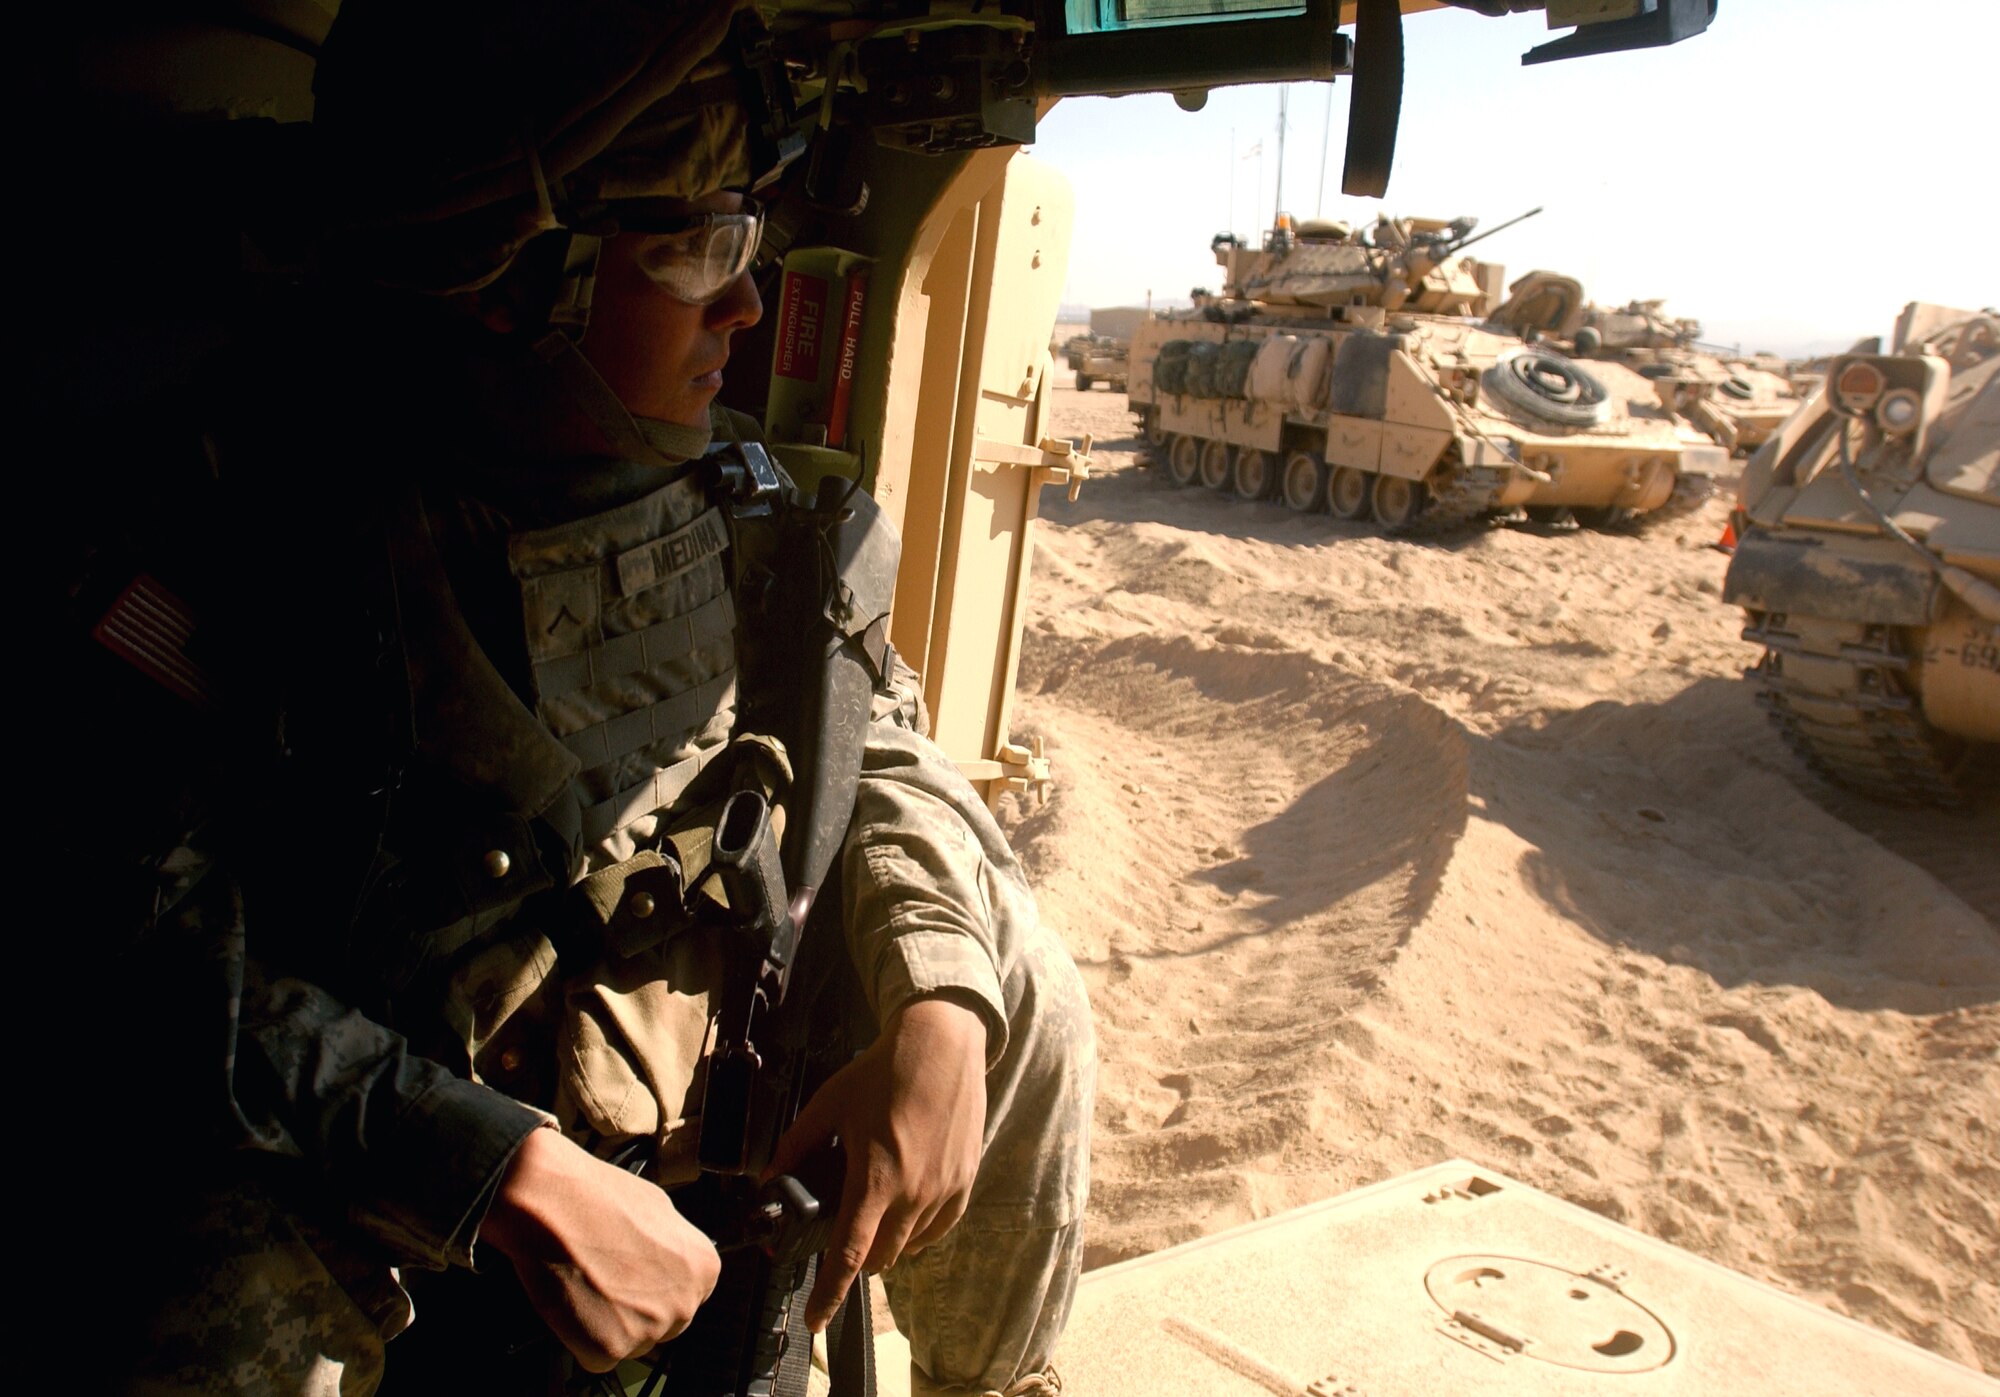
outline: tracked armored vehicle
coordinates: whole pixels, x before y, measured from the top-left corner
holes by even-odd
[[[1734,454],[1748,454],[1763,444],[1804,403],[1783,364],[1760,357],[1715,361],[1712,356],[1697,355],[1690,366],[1712,390],[1692,402],[1684,415]]]
[[[1175,485],[1201,484],[1248,499],[1278,498],[1295,510],[1377,522],[1390,533],[1438,532],[1519,507],[1535,519],[1610,526],[1696,507],[1727,455],[1677,417],[1653,383],[1619,363],[1583,365],[1484,320],[1501,302],[1502,268],[1461,255],[1473,242],[1473,220],[1384,219],[1361,235],[1338,223],[1279,224],[1256,250],[1225,234],[1212,245],[1225,276],[1223,293],[1141,327],[1132,348],[1129,400],[1163,478]]]
[[[1127,385],[1128,343],[1111,336],[1090,333],[1071,337],[1064,345],[1064,356],[1075,377],[1075,387],[1080,391],[1090,391],[1098,381],[1106,383],[1111,391],[1124,391]]]
[[[1336,6],[1314,0],[1303,15],[1217,13],[1197,31],[1146,16],[1122,32],[1075,32],[1097,16],[1058,7],[786,3],[769,54],[772,97],[803,84],[803,113],[780,110],[775,134],[792,143],[802,123],[817,143],[766,196],[777,232],[765,256],[766,342],[738,349],[737,402],[762,416],[772,448],[800,480],[844,473],[878,496],[906,537],[891,624],[896,651],[920,671],[936,738],[987,798],[1048,783],[1047,762],[1012,735],[1009,718],[1036,499],[1043,485],[1079,483],[1088,455],[1045,435],[1051,364],[1045,352],[1061,291],[1072,207],[1059,176],[1011,153],[1046,100],[1155,83],[1192,101],[1206,83],[1324,77],[1334,58]],[[53,411],[23,425],[105,422],[142,486],[185,462],[208,468],[180,404],[196,360],[233,337],[286,267],[290,218],[315,214],[307,134],[313,57],[335,3],[118,6],[84,31],[86,99],[112,118],[90,126],[87,148],[114,153],[121,179],[87,178],[67,229],[78,264],[120,266],[124,276],[68,279],[50,319],[75,334],[78,350],[36,362],[74,378]],[[1398,1365],[1365,1382],[1387,1397],[1569,1372],[1539,1365],[1553,1335],[1515,1320],[1512,1293],[1484,1288],[1477,1331],[1413,1303],[1407,1252],[1424,1268],[1470,1252],[1506,1252],[1601,1268],[1585,1293],[1600,1308],[1631,1271],[1639,1294],[1658,1295],[1661,1258],[1630,1254],[1640,1241],[1532,1234],[1497,1213],[1527,1193],[1503,1177],[1456,1166],[1395,1187],[1408,1209],[1385,1216],[1402,1249],[1388,1256],[1367,1232],[1295,1243],[1307,1263],[1379,1255],[1386,1264],[1342,1274],[1334,1291],[1305,1263],[1283,1270],[1292,1289],[1248,1290],[1263,1316],[1366,1315],[1347,1295],[1368,1290],[1410,1323],[1334,1333],[1324,1324],[1290,1324],[1294,1337]],[[1721,1316],[1678,1347],[1622,1329],[1592,1341],[1629,1370],[1671,1352],[1681,1366],[1641,1378],[1650,1392],[1761,1391],[1829,1369],[1875,1391],[1955,1391],[1939,1361],[1854,1326],[1832,1362],[1824,1325],[1798,1331],[1761,1308],[1668,1294],[1665,1309]],[[1187,1357],[1130,1316],[1172,1318],[1171,1296],[1136,1303],[1104,1290],[1123,1310],[1100,1331],[1079,1324],[1071,1347],[1083,1389],[1134,1390],[1132,1355],[1180,1362],[1168,1381],[1189,1394],[1269,1391],[1274,1365],[1258,1356],[1241,1309],[1209,1317],[1232,1334]],[[672,1367],[631,1361],[594,1383],[603,1391],[657,1391],[693,1372],[722,1375],[704,1394],[771,1392],[778,1357],[803,1390],[810,1344],[783,1342],[789,1303],[733,1345],[692,1330]],[[787,279],[815,312],[861,304],[845,441],[820,417],[847,355],[825,354],[819,379],[778,373]],[[451,1386],[546,1390],[550,1375],[528,1327],[505,1315],[454,1363]],[[1542,48],[1593,51],[1682,37],[1665,1],[1644,16],[1586,18],[1588,48],[1554,39]],[[1357,72],[1400,75],[1403,46],[1376,6],[1363,13]],[[1350,163],[1385,178],[1382,102],[1372,96],[1353,126],[1377,138],[1351,142]],[[61,472],[88,524],[102,519],[114,488],[109,461],[99,473]],[[1278,1391],[1342,1391],[1352,1384],[1281,1353],[1307,1377]],[[340,1298],[292,1296],[301,1325]],[[39,461],[67,462],[74,452],[30,435]],[[884,1394],[904,1387],[909,1365],[883,1362]],[[132,209],[148,209],[150,238],[131,237]],[[113,1350],[138,1337],[113,1323]],[[713,1304],[745,1293],[732,1279]],[[1756,1363],[1719,1367],[1747,1349]],[[732,1254],[762,1267],[760,1248]]]
[[[1737,454],[1747,454],[1762,445],[1801,405],[1804,395],[1794,388],[1786,362],[1767,355],[1746,356],[1702,343],[1700,321],[1665,315],[1663,300],[1632,301],[1619,310],[1585,304],[1555,325],[1533,326],[1579,359],[1620,363],[1652,381],[1668,404],[1718,444]],[[1554,307],[1582,303],[1581,289],[1573,280],[1538,271],[1516,284],[1509,305]],[[1531,326],[1510,320],[1505,309],[1495,317],[1519,332]],[[1566,283],[1568,295],[1553,283]]]
[[[1831,361],[1825,387],[1755,455],[1745,473],[1734,523],[1739,538],[1723,594],[1748,612],[1744,636],[1765,648],[1761,660],[1747,672],[1786,741],[1825,774],[1869,795],[1891,801],[1959,802],[1977,777],[1979,748],[2000,744],[2000,312],[1973,314],[1913,303],[1904,310],[1891,353],[1849,353]]]

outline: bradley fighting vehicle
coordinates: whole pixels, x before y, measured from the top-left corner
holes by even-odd
[[[1097,382],[1104,382],[1113,392],[1125,390],[1129,350],[1128,343],[1111,336],[1089,333],[1071,337],[1064,345],[1066,363],[1075,375],[1074,383],[1078,391],[1090,391]]]
[[[1761,445],[1799,406],[1804,396],[1794,385],[1787,362],[1768,355],[1745,355],[1700,341],[1700,321],[1665,315],[1661,299],[1634,301],[1617,310],[1585,303],[1580,283],[1558,274],[1537,271],[1512,285],[1509,298],[1493,319],[1583,360],[1618,362],[1654,382],[1664,401],[1731,453],[1746,454]]]
[[[1112,392],[1126,392],[1131,339],[1138,326],[1151,314],[1142,307],[1098,307],[1090,311],[1088,332],[1071,338],[1064,346],[1065,357],[1075,376],[1075,387],[1080,391],[1089,391],[1097,382],[1104,382]]]
[[[1977,776],[1979,748],[2000,744],[2000,312],[1971,313],[1914,303],[1901,315],[1890,353],[1852,352],[1831,360],[1823,388],[1750,460],[1733,524],[1738,538],[1723,595],[1747,611],[1745,638],[1764,646],[1764,656],[1748,674],[1786,741],[1819,770],[1865,793],[1886,800],[1956,803]]]
[[[1036,497],[1044,484],[1078,484],[1089,453],[1046,434],[1051,336],[1071,231],[1071,198],[1060,176],[1015,154],[1049,103],[1064,95],[1168,90],[1190,108],[1219,83],[1353,77],[1347,192],[1380,196],[1388,173],[1404,52],[1401,9],[1431,9],[1430,0],[1362,4],[1353,38],[1336,30],[1357,8],[1315,0],[1258,11],[1231,0],[1165,6],[815,2],[761,6],[768,29],[744,34],[770,112],[760,138],[781,162],[761,195],[770,211],[762,263],[767,321],[731,358],[728,393],[734,405],[761,413],[773,450],[802,482],[845,474],[873,492],[904,536],[891,628],[896,649],[920,670],[937,741],[989,798],[1047,780],[1047,767],[1008,727]],[[80,63],[40,65],[30,82],[82,81],[81,91],[36,93],[38,108],[65,114],[73,140],[36,147],[37,157],[88,149],[120,159],[78,164],[63,221],[75,265],[119,268],[120,276],[65,278],[47,319],[71,331],[72,353],[37,357],[38,370],[76,366],[74,380],[48,386],[64,438],[31,460],[74,461],[74,423],[120,445],[89,472],[69,472],[75,514],[101,521],[114,463],[156,476],[177,462],[195,368],[308,265],[320,203],[310,129],[313,63],[336,0],[171,0],[106,10],[84,33]],[[1258,1296],[1262,1313],[1314,1316],[1290,1327],[1293,1342],[1337,1350],[1354,1377],[1384,1397],[1564,1375],[1496,1282],[1458,1253],[1541,1251],[1574,1268],[1600,1266],[1572,1286],[1608,1306],[1628,1267],[1652,1303],[1674,1268],[1706,1265],[1598,1219],[1599,1232],[1526,1235],[1493,1212],[1533,1191],[1462,1167],[1446,1177],[1394,1181],[1397,1194],[1424,1222],[1470,1229],[1465,1237],[1395,1223],[1407,1252],[1428,1257],[1411,1277],[1400,1254],[1363,1273],[1339,1303],[1303,1270]],[[1687,1381],[1660,1391],[1765,1390],[1703,1357],[1733,1327],[1733,1349],[1794,1349],[1801,1362],[1867,1345],[1888,1367],[1929,1380],[1940,1361],[1793,1301],[1784,1325],[1763,1322],[1778,1296],[1763,1296],[1755,1324],[1733,1324],[1668,1291],[1666,1317],[1708,1340],[1690,1352],[1641,1322],[1587,1335],[1586,1359]],[[1250,1352],[1254,1325],[1211,1310],[1194,1349],[1139,1318],[1166,1321],[1168,1302],[1086,1284],[1064,1360],[1088,1391],[1137,1391],[1120,1346],[1134,1341],[1177,1370],[1166,1385],[1199,1394],[1269,1391],[1277,1365]],[[1578,31],[1535,50],[1540,59],[1672,42],[1707,26],[1706,0],[1551,7],[1551,23]],[[1370,1297],[1402,1314],[1396,1340],[1342,1329]],[[657,1390],[647,1368],[633,1364],[597,1380],[596,1392]],[[1388,1256],[1379,1242],[1362,1236],[1313,1256]],[[839,330],[837,353],[807,354],[807,324]],[[1477,1284],[1482,1292],[1468,1328],[1454,1288]],[[838,431],[828,409],[846,368],[847,414]],[[815,316],[783,314],[787,278]],[[1708,1266],[1706,1290],[1751,1284]],[[1436,1263],[1447,1283],[1425,1295],[1422,1266]],[[1820,1331],[1846,1325],[1846,1348],[1826,1348]],[[1352,1391],[1312,1367],[1313,1391]],[[710,1396],[754,1390],[755,1382],[725,1380]],[[895,1366],[883,1362],[883,1391],[901,1386]]]
[[[1589,306],[1570,340],[1579,358],[1619,361],[1659,384],[1673,384],[1680,413],[1732,453],[1747,454],[1760,446],[1799,408],[1804,396],[1796,390],[1785,361],[1769,355],[1744,355],[1702,342],[1700,321],[1665,316],[1661,300],[1644,300],[1617,309]]]
[[[1214,86],[1347,78],[1350,116],[1343,187],[1350,195],[1381,196],[1393,161],[1404,61],[1404,12],[1435,9],[1430,0],[1190,0],[1167,7],[1024,0],[767,0],[739,17],[765,119],[755,143],[766,232],[756,268],[767,311],[759,327],[736,337],[723,400],[762,419],[773,453],[806,491],[839,474],[871,490],[904,540],[890,635],[899,654],[921,673],[936,739],[989,799],[1046,780],[1047,766],[1009,727],[1036,502],[1045,484],[1080,485],[1089,453],[1049,436],[1050,345],[1072,234],[1073,199],[1062,176],[1019,153],[1050,106],[1067,95],[1161,93],[1196,111]],[[40,108],[70,113],[78,147],[120,153],[118,181],[97,180],[52,151],[37,186],[65,190],[76,262],[122,269],[46,307],[76,349],[36,360],[39,373],[76,372],[27,393],[67,406],[70,420],[110,424],[124,459],[143,459],[204,364],[311,275],[323,225],[339,219],[312,127],[315,62],[340,0],[166,0],[146,7],[112,7],[82,35],[76,64],[37,68]],[[1549,27],[1572,30],[1533,49],[1530,62],[1677,42],[1708,27],[1708,0],[1648,0],[1634,16],[1568,3],[1548,12]],[[137,208],[150,209],[145,238],[130,234]]]
[[[1499,306],[1503,269],[1462,254],[1505,224],[1473,237],[1474,220],[1383,219],[1364,232],[1317,220],[1292,228],[1284,218],[1256,249],[1225,233],[1212,246],[1225,275],[1222,294],[1145,325],[1133,346],[1129,400],[1163,477],[1175,485],[1203,484],[1250,500],[1276,497],[1296,511],[1328,511],[1344,521],[1374,520],[1391,533],[1440,531],[1519,507],[1537,519],[1607,526],[1689,510],[1705,499],[1725,453],[1688,428],[1650,381],[1620,363],[1583,364],[1482,319]]]

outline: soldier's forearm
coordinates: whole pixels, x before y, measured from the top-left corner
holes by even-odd
[[[872,736],[844,861],[845,920],[850,951],[878,1022],[884,1022],[913,999],[947,993],[978,1012],[986,1024],[989,1063],[1004,1051],[1008,1030],[1001,986],[1000,952],[985,883],[993,875],[988,853],[950,797],[959,777],[939,749],[914,733],[878,724]]]
[[[436,1266],[472,1264],[472,1244],[498,1180],[524,1137],[548,1118],[410,1051],[404,1038],[317,987],[292,978],[260,983],[253,973],[246,984],[231,1092],[251,1146],[298,1156],[345,1207],[351,1218],[408,1263]]]

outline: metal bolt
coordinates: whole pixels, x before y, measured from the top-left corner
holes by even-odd
[[[486,853],[483,859],[483,867],[490,877],[497,880],[505,878],[511,870],[511,857],[505,850],[495,849]]]
[[[499,1065],[503,1072],[512,1073],[519,1071],[523,1063],[522,1053],[516,1048],[507,1048],[500,1054]]]
[[[627,908],[633,917],[643,919],[652,916],[656,909],[656,901],[650,894],[643,892],[636,892],[628,899]]]

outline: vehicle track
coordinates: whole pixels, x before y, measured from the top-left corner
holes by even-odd
[[[1911,662],[1895,629],[1858,623],[1824,623],[1794,628],[1782,613],[1761,613],[1743,631],[1744,638],[1765,646],[1763,658],[1744,672],[1758,688],[1758,698],[1787,742],[1808,764],[1830,778],[1873,797],[1901,803],[1929,801],[1952,806],[1962,805],[1966,795],[1957,778],[1965,762],[1965,747],[1935,733],[1922,721],[1920,701],[1904,680]]]

